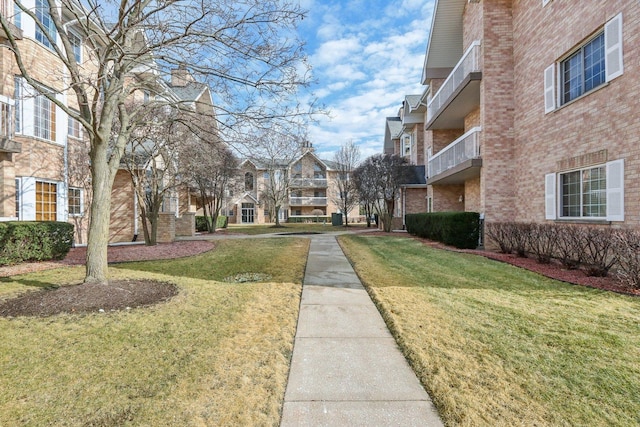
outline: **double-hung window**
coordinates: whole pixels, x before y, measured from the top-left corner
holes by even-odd
[[[82,189],[78,188],[70,187],[68,190],[68,214],[72,216],[81,216],[83,212],[82,205]]]
[[[57,184],[49,182],[36,181],[36,207],[35,212],[37,221],[57,221]]]
[[[40,25],[36,24],[35,34],[36,40],[44,45],[49,49],[53,49],[53,44],[50,40],[56,40],[56,30],[55,25],[50,15],[48,3],[46,0],[36,0],[36,8],[35,12],[37,21],[42,24],[42,29]]]
[[[553,111],[559,106],[566,104],[618,77],[623,74],[623,68],[622,14],[619,14],[605,24],[604,29],[581,45],[562,60],[546,68],[544,72],[544,96],[545,114]]]
[[[545,197],[546,219],[580,219],[595,220],[624,221],[624,161],[623,159],[564,172],[547,174],[545,178]]]
[[[76,62],[80,64],[82,61],[82,43],[81,38],[74,33],[70,32],[68,34],[69,41],[71,45]]]
[[[54,103],[43,95],[37,95],[34,100],[34,136],[44,139],[54,141],[56,140],[56,109]]]
[[[82,128],[80,122],[74,118],[69,115],[68,118],[68,136],[79,139],[82,138]]]

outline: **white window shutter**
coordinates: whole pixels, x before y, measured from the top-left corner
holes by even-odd
[[[36,219],[36,179],[33,177],[23,177],[21,184],[21,199],[22,207],[21,205],[22,220],[28,221],[32,221]]]
[[[606,163],[606,210],[607,220],[612,221],[624,221],[624,158]]]
[[[555,89],[555,63],[545,69],[544,74],[544,97],[545,113],[551,112],[556,108]]]
[[[556,220],[556,173],[545,174],[545,219],[550,220]]]
[[[66,182],[60,181],[57,183],[56,220],[63,222],[68,220],[68,202],[67,187]]]
[[[606,80],[610,81],[623,74],[623,57],[622,20],[622,12],[605,24],[605,60]]]

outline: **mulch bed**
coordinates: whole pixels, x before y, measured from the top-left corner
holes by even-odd
[[[111,281],[107,284],[84,284],[51,288],[36,292],[29,292],[18,297],[0,302],[0,316],[6,317],[27,316],[44,317],[62,313],[80,314],[94,312],[106,312],[130,309],[155,304],[166,301],[178,293],[177,287],[172,284],[148,280],[119,280]]]
[[[174,284],[148,280],[115,280],[105,284],[83,284],[48,288],[40,291],[28,292],[20,296],[0,302],[0,316],[6,317],[27,316],[43,317],[63,313],[73,313],[108,312],[152,305],[166,301],[179,292]],[[133,245],[109,246],[108,251],[108,263],[151,260],[172,259],[196,255],[213,249],[214,245],[211,241],[184,241],[151,246]],[[0,277],[10,276],[59,267],[66,265],[84,265],[86,256],[86,247],[72,248],[65,259],[55,262],[25,263],[13,266],[0,267]]]

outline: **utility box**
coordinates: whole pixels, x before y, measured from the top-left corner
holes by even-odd
[[[342,214],[340,213],[332,213],[332,226],[341,226],[343,225],[342,218]]]

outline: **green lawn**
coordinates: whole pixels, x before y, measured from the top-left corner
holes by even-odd
[[[121,264],[109,271],[113,278],[147,278],[175,283],[181,291],[171,301],[151,307],[99,314],[79,315],[60,315],[44,318],[0,319],[0,426],[121,426],[278,425],[283,400],[296,325],[303,274],[309,242],[305,239],[264,239],[253,241],[243,240],[247,246],[236,246],[236,242],[216,241],[216,249],[198,257],[135,264]],[[81,281],[84,269],[77,267],[42,272],[2,279],[0,283],[0,298],[7,298],[17,293],[34,290],[47,284],[65,285]],[[220,278],[229,274],[268,270],[273,277],[270,281],[240,284],[219,282]],[[273,260],[287,261],[274,266]]]
[[[282,223],[280,227],[276,228],[273,224],[253,224],[249,225],[237,224],[228,224],[227,232],[253,235],[285,233],[320,233],[341,231],[348,230],[354,230],[366,228],[366,224],[351,224],[347,227],[341,226],[332,226],[330,223],[324,224],[320,223]]]
[[[561,283],[518,268],[481,257],[433,249],[407,238],[344,235],[339,240],[380,309],[400,345],[432,397],[447,425],[488,426],[504,425],[637,426],[640,422],[640,299]]]

